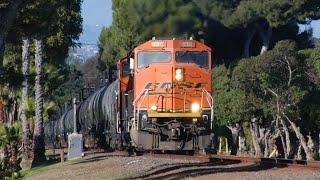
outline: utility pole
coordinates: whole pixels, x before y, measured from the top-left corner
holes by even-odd
[[[73,159],[81,158],[84,154],[83,153],[83,139],[82,134],[78,134],[77,129],[77,103],[76,98],[73,98],[73,120],[74,128],[73,133],[68,135],[68,152],[67,157],[68,155],[68,160]]]

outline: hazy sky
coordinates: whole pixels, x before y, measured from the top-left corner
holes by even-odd
[[[83,2],[82,9],[82,13],[84,22],[83,23],[84,25],[95,26],[97,25],[102,26],[109,26],[112,22],[112,4],[111,0],[84,0]]]
[[[82,7],[82,13],[84,22],[83,23],[84,27],[90,27],[92,32],[92,28],[93,29],[97,32],[89,35],[91,36],[97,36],[96,39],[98,38],[99,34],[99,32],[103,26],[107,26],[111,25],[112,21],[112,4],[111,0],[84,0]],[[312,24],[311,24],[313,28],[314,36],[320,38],[320,20],[318,21],[312,22]],[[85,33],[89,34],[89,30],[86,30],[86,28],[84,28],[84,36],[87,34]]]
[[[320,20],[316,21],[315,21],[311,24],[313,28],[313,32],[315,37],[320,38]]]

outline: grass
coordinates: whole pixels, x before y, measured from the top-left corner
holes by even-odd
[[[21,175],[24,177],[29,177],[33,176],[38,175],[49,170],[56,168],[60,166],[65,163],[49,162],[47,162],[39,166],[32,168],[28,170],[23,170],[21,171]]]
[[[78,160],[72,160],[66,161],[62,163],[59,162],[61,161],[55,160],[49,160],[43,164],[36,167],[32,168],[28,170],[22,170],[21,173],[22,177],[30,177],[38,175],[53,169],[57,169],[62,167],[63,166],[70,165],[74,163],[76,163],[80,161],[80,159]]]

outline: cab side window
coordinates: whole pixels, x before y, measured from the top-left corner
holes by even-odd
[[[123,63],[122,66],[122,76],[129,76],[130,74],[130,63],[127,61]]]

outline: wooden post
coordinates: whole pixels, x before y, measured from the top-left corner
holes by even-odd
[[[242,152],[241,154],[242,148],[241,137],[239,134],[238,139],[238,148],[239,146],[238,151],[240,152],[238,152],[241,156]]]
[[[223,138],[219,137],[219,154],[221,154],[221,145],[222,141],[221,143],[222,139]]]
[[[64,162],[64,151],[62,146],[61,139],[60,140],[60,157],[61,163]]]
[[[228,142],[227,138],[225,138],[226,146],[226,154],[230,153],[229,152],[228,146]]]
[[[320,131],[318,135],[319,136],[318,139],[319,143],[318,141],[318,155],[320,158]]]

